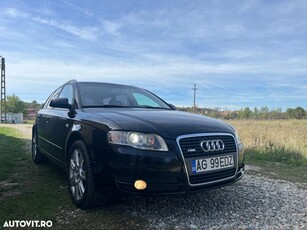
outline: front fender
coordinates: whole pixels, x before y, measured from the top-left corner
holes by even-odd
[[[79,122],[75,122],[72,126],[67,138],[65,148],[65,152],[66,166],[68,162],[68,154],[72,145],[75,141],[80,140],[84,141],[88,151],[90,159],[91,159],[93,168],[96,173],[100,172],[104,167],[105,162],[107,162],[107,155],[108,157],[107,150],[108,152],[107,143],[107,131],[110,129],[101,129],[85,123]]]

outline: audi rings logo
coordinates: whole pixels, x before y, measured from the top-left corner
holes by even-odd
[[[224,150],[225,145],[224,144],[222,140],[210,140],[206,141],[202,141],[200,144],[202,148],[205,152],[221,151]]]

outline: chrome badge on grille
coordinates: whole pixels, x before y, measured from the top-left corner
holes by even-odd
[[[224,144],[222,140],[205,140],[200,143],[201,148],[206,152],[220,151],[224,150],[225,145]]]

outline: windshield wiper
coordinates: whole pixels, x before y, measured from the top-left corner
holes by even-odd
[[[160,107],[148,106],[130,106],[114,105],[86,105],[81,108],[140,108],[157,109],[161,109],[172,110],[169,108]]]
[[[125,108],[128,106],[116,105],[86,105],[81,108]]]
[[[165,109],[170,110],[170,108],[159,107],[149,106],[138,106],[134,108],[142,108],[155,109]]]

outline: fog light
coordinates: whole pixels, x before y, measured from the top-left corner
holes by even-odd
[[[141,180],[136,180],[134,184],[134,187],[138,190],[143,190],[147,188],[147,183],[145,181]]]

